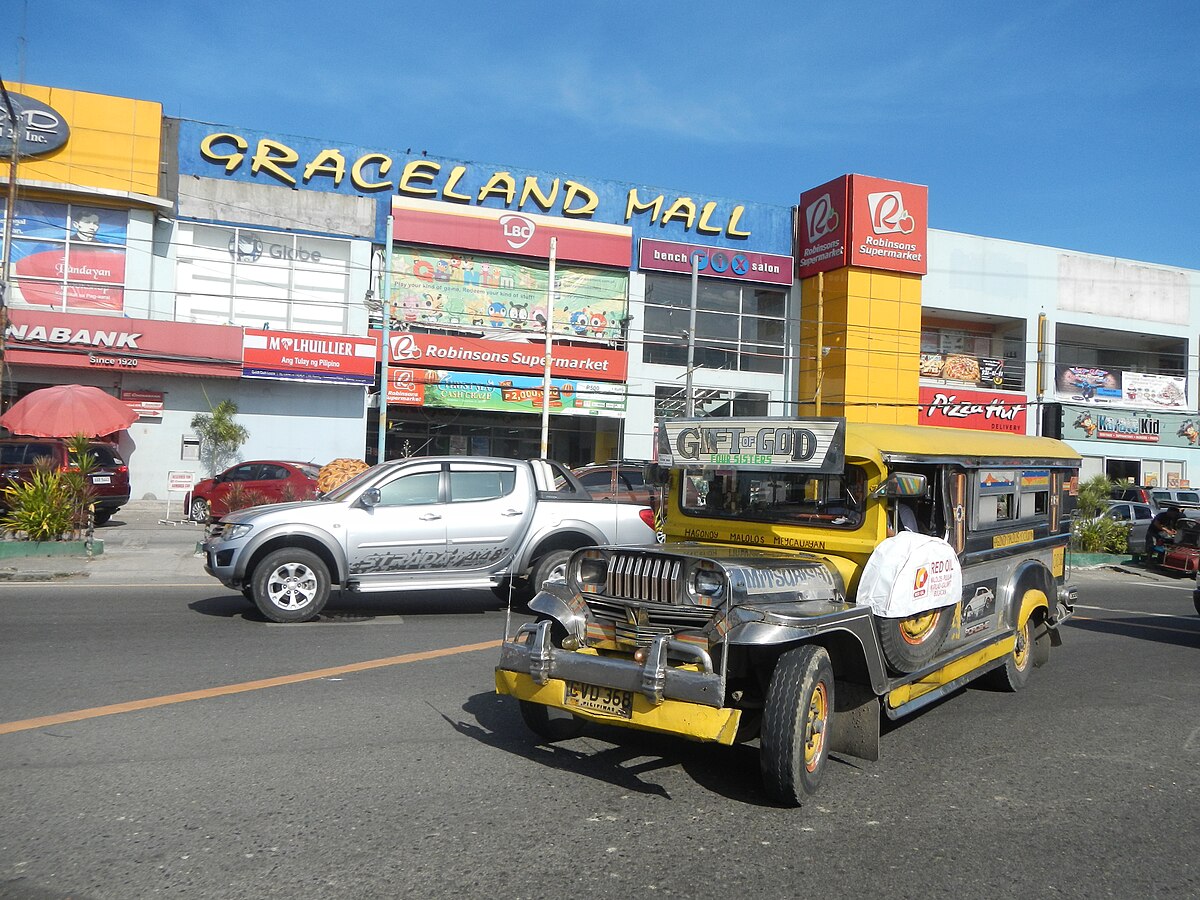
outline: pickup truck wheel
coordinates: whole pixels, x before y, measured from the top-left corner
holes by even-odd
[[[316,617],[327,602],[330,591],[330,579],[327,567],[313,552],[297,548],[284,548],[271,553],[260,562],[255,569],[252,582],[254,600],[261,613],[272,621],[279,623],[304,622]]]
[[[914,672],[930,662],[944,643],[952,621],[954,606],[928,611],[906,618],[892,618],[876,617],[876,628],[887,664],[897,673],[904,674]]]
[[[764,707],[761,734],[760,763],[764,786],[768,794],[777,801],[792,806],[800,806],[806,797],[815,793],[823,777],[829,751],[834,700],[834,681],[831,661],[825,648],[814,645],[803,645],[786,653],[779,659],[771,678]]]
[[[544,583],[554,577],[564,577],[567,563],[571,556],[572,550],[561,549],[550,551],[537,560],[533,567],[528,583],[529,595],[528,599],[541,590]]]
[[[192,501],[189,510],[189,517],[192,521],[200,523],[208,523],[210,516],[210,509],[209,504],[205,500],[197,498]]]

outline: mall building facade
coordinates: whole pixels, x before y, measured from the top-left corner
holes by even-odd
[[[655,418],[683,414],[690,396],[696,415],[844,415],[853,419],[1049,434],[1069,440],[1085,457],[1085,469],[1162,485],[1200,480],[1197,362],[1200,338],[1200,272],[929,229],[925,187],[852,174],[812,187],[803,175],[781,205],[755,204],[711,194],[444,158],[164,117],[158,103],[31,85],[13,85],[21,135],[5,329],[4,408],[36,388],[69,382],[99,385],[130,403],[140,419],[116,438],[130,463],[133,497],[166,499],[182,471],[205,477],[193,417],[230,398],[250,435],[241,457],[323,462],[340,456],[376,459],[381,418],[386,426],[385,456],[455,453],[537,456],[548,410],[550,455],[572,464],[652,455]]]

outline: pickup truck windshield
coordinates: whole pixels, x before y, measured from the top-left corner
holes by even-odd
[[[860,468],[850,467],[845,473],[824,475],[792,471],[761,472],[726,469],[687,469],[683,476],[682,510],[687,514],[715,518],[724,518],[855,529],[862,523],[865,477]]]

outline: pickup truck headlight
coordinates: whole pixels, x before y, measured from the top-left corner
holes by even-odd
[[[583,592],[592,593],[601,593],[605,588],[608,576],[609,564],[607,555],[597,550],[585,550],[576,555],[576,580]]]
[[[251,531],[253,526],[249,524],[231,524],[224,527],[220,538],[225,541],[235,540],[244,537]]]
[[[699,605],[711,606],[720,603],[727,594],[727,579],[723,570],[711,562],[698,560],[689,571],[686,581],[687,592],[691,601]]]

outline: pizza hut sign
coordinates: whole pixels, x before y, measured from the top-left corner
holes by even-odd
[[[1007,394],[970,390],[959,390],[944,388],[921,387],[919,424],[987,431],[1007,432],[1021,434],[1027,433],[1027,398],[1022,395]]]

